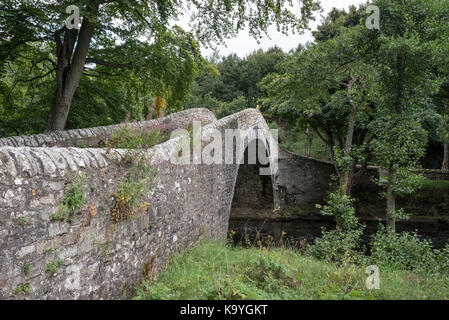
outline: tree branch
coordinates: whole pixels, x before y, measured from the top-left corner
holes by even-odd
[[[134,64],[130,63],[122,63],[110,62],[90,57],[92,58],[86,58],[86,63],[94,63],[98,65],[107,66],[105,67],[115,68],[128,69],[133,70],[131,69],[135,69],[138,67]]]

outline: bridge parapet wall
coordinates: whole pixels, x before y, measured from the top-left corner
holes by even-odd
[[[25,136],[17,136],[5,138],[0,138],[0,147],[7,147],[5,146],[17,147],[74,147],[78,144],[95,147],[102,142],[106,142],[114,130],[118,128],[120,124],[115,125],[105,126],[83,129],[78,129],[63,131],[58,131],[40,134]],[[194,120],[206,122],[212,122],[216,120],[214,114],[209,110],[201,108],[193,108],[171,114],[165,117],[135,123],[139,126],[147,125],[148,127],[162,125],[166,127],[167,131],[171,131],[178,128],[186,128],[190,122]]]
[[[133,218],[115,223],[111,221],[112,195],[116,190],[117,185],[129,170],[122,162],[127,150],[115,149],[60,147],[47,147],[50,145],[72,146],[78,142],[93,142],[106,138],[116,126],[25,137],[16,137],[1,140],[0,155],[0,299],[71,299],[88,298],[115,299],[132,295],[132,290],[139,281],[162,267],[169,256],[205,237],[226,237],[227,218],[222,203],[226,178],[221,166],[174,165],[167,161],[178,146],[178,138],[174,138],[152,148],[149,152],[153,159],[163,161],[156,169],[156,188],[154,193],[146,194],[143,199],[150,204]],[[88,177],[88,182],[83,190],[86,197],[85,206],[74,215],[72,222],[53,221],[52,217],[58,210],[68,186],[74,177],[82,173]],[[208,122],[217,120],[210,111],[202,109],[192,109],[157,120],[167,124],[167,129],[184,128],[193,120]],[[51,266],[59,264],[59,268],[51,271]],[[41,145],[46,147],[30,147],[25,145]]]
[[[194,164],[178,165],[171,162],[169,157],[179,150],[180,137],[171,139],[150,149],[152,159],[162,161],[155,171],[156,183],[155,191],[144,195],[144,201],[150,204],[132,218],[114,224],[111,219],[111,211],[114,205],[112,196],[129,169],[122,164],[127,150],[120,149],[80,148],[72,147],[77,143],[94,146],[108,138],[115,126],[76,130],[45,135],[0,139],[0,299],[115,299],[132,296],[135,285],[161,268],[171,255],[194,244],[201,238],[226,238],[229,216],[239,164]],[[298,191],[302,179],[309,186],[302,189],[305,194],[312,192],[315,198],[321,197],[323,190],[313,193],[313,188],[322,188],[326,179],[317,177],[319,169],[324,168],[324,176],[328,175],[329,164],[299,157],[282,151],[279,155],[279,171],[272,176],[274,192],[279,192],[284,187],[291,194],[284,200],[280,194],[275,194],[274,200],[279,206],[284,201],[304,201],[308,196],[294,198],[293,193]],[[204,109],[190,109],[155,121],[166,124],[168,130],[184,128],[193,120],[208,122],[203,131],[203,136],[213,130],[260,128],[264,134],[263,142],[270,150],[268,126],[258,110],[249,109],[219,120],[209,111]],[[57,212],[72,178],[81,173],[88,176],[88,183],[83,189],[86,196],[85,206],[74,215],[72,222],[53,221],[52,216]],[[51,266],[60,264],[59,268],[52,270]],[[297,176],[299,183],[291,182]],[[296,172],[291,166],[299,166]]]

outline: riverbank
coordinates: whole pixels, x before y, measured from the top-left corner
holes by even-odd
[[[174,257],[163,272],[144,282],[137,289],[136,299],[218,299],[222,300],[235,299],[320,299],[324,300],[345,299],[367,299],[371,300],[382,299],[449,299],[449,276],[423,275],[413,272],[380,268],[380,288],[371,290],[366,287],[365,266],[346,265],[342,266],[318,260],[291,248],[280,247],[274,248],[252,248],[232,247],[224,243],[205,241],[194,248]]]

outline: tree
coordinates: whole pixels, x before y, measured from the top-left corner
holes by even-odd
[[[398,212],[395,206],[395,194],[402,191],[412,192],[417,186],[418,177],[410,171],[417,167],[419,158],[423,156],[427,133],[423,129],[420,120],[422,113],[429,105],[429,100],[437,91],[442,81],[432,71],[434,67],[438,63],[435,57],[440,48],[442,35],[439,31],[446,21],[439,19],[442,12],[448,12],[449,4],[445,1],[435,0],[431,1],[417,0],[410,1],[378,0],[372,3],[380,8],[382,20],[382,25],[378,32],[369,34],[375,36],[375,46],[369,45],[371,51],[366,56],[368,61],[374,65],[380,75],[377,90],[377,111],[376,120],[372,122],[371,129],[375,134],[376,138],[374,144],[376,162],[387,171],[386,196],[387,206],[387,224],[391,232],[395,232],[395,225]],[[409,183],[410,179],[416,183]]]
[[[358,46],[358,39],[361,27],[354,27],[331,38],[298,51],[281,67],[283,74],[279,75],[273,74],[264,79],[261,86],[266,91],[266,97],[260,100],[263,111],[280,114],[303,121],[328,145],[331,152],[331,157],[339,177],[339,190],[341,194],[350,195],[353,183],[365,170],[369,157],[361,151],[365,149],[370,140],[365,126],[373,107],[369,100],[372,84],[375,79],[376,73],[369,64],[363,63]],[[356,170],[356,165],[360,163],[364,164],[360,170]]]
[[[186,108],[202,106],[211,109],[219,117],[223,117],[242,110],[246,108],[258,108],[257,101],[260,95],[259,83],[261,79],[270,73],[275,72],[276,65],[285,59],[286,54],[279,47],[273,47],[266,51],[260,50],[254,51],[245,58],[241,58],[234,54],[211,61],[212,67],[204,69],[197,78],[192,86],[192,94],[186,104]]]
[[[333,161],[339,176],[339,199],[346,203],[352,184],[362,170],[354,172],[357,163],[361,163],[363,168],[369,162],[380,165],[387,173],[385,188],[387,201],[387,223],[391,231],[395,231],[395,220],[403,212],[395,208],[395,194],[410,193],[419,186],[420,177],[412,173],[419,166],[418,160],[423,156],[428,134],[422,127],[423,115],[436,107],[431,99],[437,93],[442,81],[434,69],[447,68],[448,10],[449,2],[440,0],[425,1],[421,0],[404,1],[378,0],[373,3],[381,9],[381,30],[367,29],[360,13],[364,11],[364,5],[350,15],[338,10],[332,11],[315,33],[316,43],[304,48],[299,48],[287,62],[283,64],[277,74],[270,74],[261,83],[264,93],[260,101],[263,111],[306,122],[330,148]]]
[[[449,70],[447,70],[449,66],[445,65],[446,69],[440,68],[438,74],[442,76],[444,80],[443,84],[440,88],[439,92],[435,95],[433,100],[435,105],[436,105],[436,109],[440,116],[440,125],[435,127],[439,128],[439,135],[438,139],[443,145],[444,150],[443,153],[443,159],[441,169],[449,172]],[[449,40],[447,45],[449,47]]]
[[[109,71],[113,69],[130,70],[149,81],[154,82],[153,89],[155,95],[167,98],[168,104],[180,105],[202,61],[196,40],[207,45],[235,35],[239,31],[249,25],[251,35],[258,37],[267,32],[268,25],[274,24],[283,32],[302,31],[313,17],[313,12],[319,8],[315,0],[302,0],[301,17],[296,16],[288,5],[288,1],[269,1],[229,0],[204,2],[196,0],[185,1],[177,0],[142,1],[96,0],[57,1],[5,0],[0,5],[0,64],[19,59],[22,51],[36,50],[31,63],[37,66],[45,60],[49,63],[51,70],[46,73],[42,71],[38,78],[42,78],[55,74],[56,87],[45,130],[63,130],[77,89],[86,69],[91,69],[95,66],[102,66]],[[185,2],[189,7],[192,14],[193,34],[184,31],[177,26],[170,27],[170,22],[180,17],[185,10]],[[68,28],[64,24],[67,17],[66,9],[70,4],[79,7],[82,18],[80,29]],[[50,52],[41,49],[50,47]]]

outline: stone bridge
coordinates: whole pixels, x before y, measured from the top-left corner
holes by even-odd
[[[187,127],[194,120],[206,123],[202,131],[203,138],[208,137],[215,130],[224,133],[226,129],[259,129],[263,136],[252,136],[244,142],[244,149],[257,141],[257,147],[264,149],[272,164],[276,160],[277,170],[272,165],[268,166],[269,176],[258,175],[260,164],[173,164],[170,157],[178,151],[182,137],[175,137],[152,148],[148,152],[162,163],[156,168],[156,190],[144,196],[151,206],[133,218],[115,223],[111,221],[112,195],[128,169],[121,164],[127,150],[95,147],[106,140],[119,125],[0,139],[0,299],[116,299],[132,297],[135,285],[162,269],[170,256],[193,245],[203,238],[226,239],[231,212],[239,217],[252,210],[262,210],[266,216],[274,215],[293,205],[310,204],[318,202],[325,198],[333,168],[329,163],[293,154],[272,145],[271,133],[262,115],[256,109],[248,109],[219,120],[207,109],[190,109],[151,121],[151,125],[164,124],[169,131]],[[57,212],[71,179],[82,171],[90,178],[85,189],[86,199],[84,206],[71,222],[53,221],[52,215]]]

